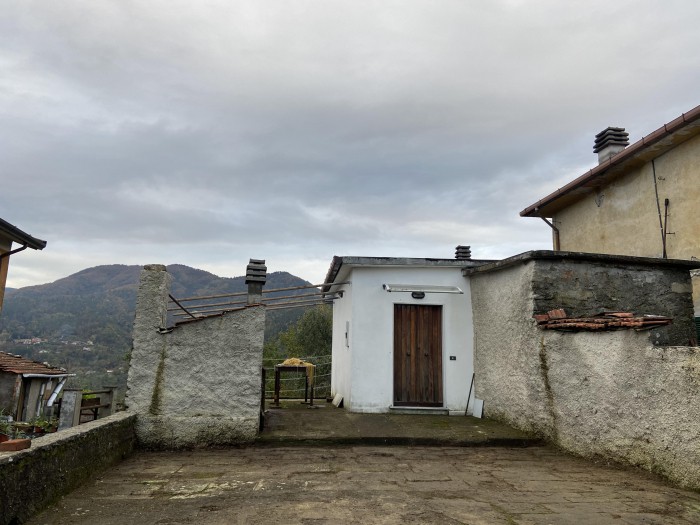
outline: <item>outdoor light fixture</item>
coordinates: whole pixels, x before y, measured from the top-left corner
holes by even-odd
[[[440,293],[461,294],[465,293],[458,287],[454,286],[426,285],[391,284],[383,284],[383,289],[389,292],[393,292],[422,293],[424,298],[425,293]]]
[[[425,292],[419,291],[421,292],[415,291],[411,293],[412,298],[417,299],[423,299],[425,296]]]

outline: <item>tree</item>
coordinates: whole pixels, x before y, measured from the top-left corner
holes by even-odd
[[[273,371],[274,365],[289,357],[297,357],[310,362],[316,365],[316,395],[327,395],[330,391],[330,377],[332,346],[332,308],[327,305],[321,305],[307,310],[297,322],[272,341],[265,344],[264,349],[264,365],[268,370],[268,384],[274,376]],[[290,396],[298,395],[299,385],[289,385],[296,392]],[[271,391],[271,386],[267,385],[266,389]]]

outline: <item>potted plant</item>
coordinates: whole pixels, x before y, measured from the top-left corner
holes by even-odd
[[[12,438],[13,432],[13,428],[11,420],[9,416],[4,415],[2,411],[0,411],[0,442],[6,441]]]
[[[52,433],[57,431],[58,429],[59,420],[57,417],[53,416],[47,421],[47,425],[45,429],[46,431],[47,432]]]

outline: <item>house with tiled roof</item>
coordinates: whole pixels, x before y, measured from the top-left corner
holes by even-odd
[[[594,153],[598,153],[598,165],[524,209],[519,215],[544,219],[552,229],[554,250],[693,260],[700,259],[700,213],[697,206],[700,201],[700,106],[697,106],[630,145],[625,128],[609,127],[595,136]],[[700,316],[700,272],[694,271],[693,283],[695,316]]]
[[[5,352],[0,352],[0,410],[18,420],[28,421],[37,416],[42,415],[45,408],[52,406],[67,380],[71,375],[65,369],[52,366]]]

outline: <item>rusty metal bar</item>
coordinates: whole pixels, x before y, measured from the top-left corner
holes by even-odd
[[[270,297],[262,299],[264,304],[269,304],[269,302],[284,299],[293,299],[307,297],[331,295],[335,292],[316,292],[314,293]],[[215,307],[246,304],[246,301],[235,301],[233,302],[229,302],[205,304],[188,305],[188,308],[198,314],[200,310],[195,309],[205,309]],[[180,310],[180,308],[169,308],[168,312],[176,311]]]
[[[173,301],[187,314],[193,318],[195,318],[197,317],[190,312],[176,299],[170,294],[169,293],[169,298]]]
[[[319,288],[325,286],[334,286],[350,284],[349,280],[344,282],[334,283],[324,283],[313,285],[303,285],[290,287],[286,287],[274,289],[264,289],[262,293],[267,294],[284,291],[288,291],[302,289]],[[204,300],[247,295],[247,292],[236,292],[232,293],[204,296],[197,296],[179,299],[182,302],[187,302],[195,300]]]

